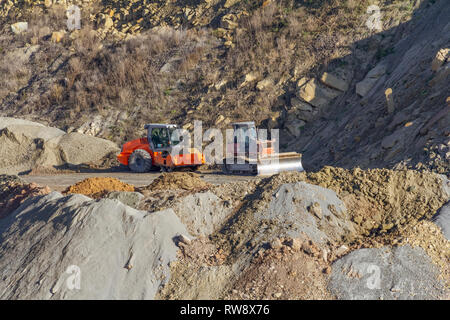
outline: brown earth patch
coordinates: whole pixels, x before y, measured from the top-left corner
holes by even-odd
[[[311,243],[306,243],[301,247],[297,248],[293,248],[288,245],[283,245],[279,248],[274,248],[259,252],[259,256],[254,259],[248,268],[241,275],[227,299],[247,299],[268,300],[272,299],[293,300],[304,300],[308,299],[321,300],[328,300],[334,298],[327,290],[327,275],[330,269],[329,265],[323,258],[320,251]]]
[[[135,191],[135,187],[133,185],[127,184],[117,179],[113,178],[105,177],[107,178],[99,177],[92,178],[88,178],[73,185],[67,188],[63,193],[66,194],[76,193],[85,195],[90,196],[96,198],[103,196],[109,192],[114,191],[128,191],[132,192]]]
[[[47,186],[40,186],[34,183],[28,184],[25,183],[16,176],[0,175],[0,219],[5,217],[11,213],[21,205],[27,198],[35,196],[47,194],[51,192],[50,188]]]
[[[198,192],[203,191],[209,189],[211,185],[200,178],[200,176],[194,173],[190,172],[173,172],[169,173],[164,173],[147,186],[139,188],[139,192],[147,191],[166,190],[180,189]]]
[[[403,228],[407,225],[420,219],[429,219],[448,199],[443,189],[442,177],[434,173],[428,172],[420,172],[412,170],[401,170],[397,171],[386,169],[380,169],[362,170],[358,168],[349,170],[331,167],[325,167],[316,173],[307,173],[307,182],[334,190],[347,206],[354,222],[362,228],[362,233],[366,235],[375,234],[382,234],[398,228]]]

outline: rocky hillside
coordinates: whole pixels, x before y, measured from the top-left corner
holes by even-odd
[[[0,68],[5,80],[0,83],[0,114],[4,116],[20,116],[69,131],[76,131],[106,138],[119,143],[141,134],[145,122],[174,122],[191,129],[193,119],[204,120],[204,126],[226,127],[233,120],[255,120],[261,127],[282,129],[282,148],[303,152],[307,169],[333,164],[346,167],[400,167],[427,168],[442,173],[449,172],[449,106],[445,103],[448,93],[449,3],[444,0],[411,0],[377,1],[381,11],[381,30],[370,30],[365,23],[375,14],[367,10],[372,1],[337,0],[309,1],[261,1],[211,0],[188,2],[156,1],[7,1],[0,3]],[[67,30],[66,8],[75,3],[81,8],[81,30]]]

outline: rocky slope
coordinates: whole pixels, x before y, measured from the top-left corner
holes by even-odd
[[[330,165],[349,167],[408,167],[433,170],[445,174],[449,171],[448,94],[448,2],[444,0],[432,1],[378,1],[381,12],[381,30],[370,30],[365,23],[374,15],[367,11],[370,1],[204,1],[193,2],[147,1],[51,1],[3,2],[0,11],[0,56],[3,62],[0,67],[7,80],[0,85],[0,113],[36,119],[69,132],[76,131],[106,138],[120,143],[141,134],[145,122],[174,122],[191,129],[193,119],[204,121],[204,127],[226,127],[232,121],[253,119],[262,127],[282,129],[281,148],[303,152],[307,169]],[[72,3],[80,5],[82,29],[67,31],[65,9]],[[29,23],[26,32],[20,30],[20,21]]]
[[[440,173],[449,174],[450,148],[450,100],[448,87],[450,65],[447,61],[450,43],[450,24],[448,20],[450,6],[444,2],[437,2],[435,7],[417,10],[409,22],[366,39],[357,42],[355,49],[347,58],[350,63],[361,62],[360,76],[355,75],[354,81],[356,93],[350,92],[335,101],[326,112],[323,119],[316,121],[305,127],[304,134],[293,146],[302,149],[311,168],[316,168],[326,164],[348,167],[410,167],[418,169],[428,168]],[[378,62],[366,64],[359,58],[369,45],[377,48],[367,53],[374,56],[382,43],[389,43],[391,53],[381,58]]]

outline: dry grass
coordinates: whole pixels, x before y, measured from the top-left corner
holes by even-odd
[[[171,92],[176,80],[187,77],[192,70],[202,58],[209,45],[206,39],[208,33],[164,28],[158,31],[141,35],[114,46],[103,45],[90,26],[84,26],[78,33],[77,38],[73,42],[75,53],[68,56],[63,68],[64,74],[63,85],[53,85],[47,94],[43,94],[38,104],[51,109],[70,110],[70,114],[82,113],[81,115],[106,112],[110,105],[115,110],[122,110],[132,113],[139,106],[139,122],[162,119],[170,108]],[[167,63],[173,64],[171,72],[166,73],[159,70]],[[140,127],[140,125],[133,123],[133,126]]]
[[[5,32],[0,37],[0,48],[19,48],[28,43],[39,44],[41,48],[31,64],[21,65],[14,61],[8,62],[0,49],[0,71],[7,76],[8,81],[0,84],[0,97],[4,109],[19,109],[25,114],[38,111],[62,128],[77,126],[91,119],[93,114],[100,114],[106,117],[115,112],[125,112],[128,117],[119,130],[111,129],[111,139],[121,141],[134,137],[145,122],[169,122],[183,123],[194,118],[205,121],[206,126],[213,125],[219,113],[234,120],[254,120],[263,127],[274,112],[282,112],[289,108],[290,97],[294,95],[296,80],[304,76],[315,76],[325,69],[329,63],[338,61],[351,52],[350,46],[368,29],[364,26],[365,11],[370,0],[343,0],[301,1],[285,0],[272,2],[267,5],[251,7],[249,17],[243,16],[238,22],[239,26],[232,36],[234,47],[226,49],[216,37],[215,30],[176,30],[166,27],[148,31],[119,43],[98,37],[92,26],[86,24],[88,12],[83,11],[82,28],[73,40],[66,36],[62,43],[50,43],[49,38],[52,31],[64,29],[65,11],[56,5],[49,10],[41,8],[28,12],[29,32],[19,37],[11,36],[4,25]],[[272,79],[273,85],[261,91],[256,89],[257,82],[266,78]],[[259,75],[255,81],[242,85],[245,75],[251,72]],[[2,99],[28,85],[18,98]],[[215,85],[224,80],[226,84],[219,90],[215,90]],[[250,0],[249,7],[257,3]],[[187,110],[196,110],[188,114]]]

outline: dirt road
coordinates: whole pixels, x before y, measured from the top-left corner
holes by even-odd
[[[75,173],[65,174],[43,175],[25,175],[20,178],[29,183],[33,182],[42,185],[47,185],[53,190],[58,191],[62,191],[69,186],[87,178],[94,177],[112,177],[137,187],[148,185],[161,174],[160,172],[144,173],[134,173],[127,171],[122,172],[111,172],[89,173]],[[225,175],[217,172],[199,172],[200,177],[211,184],[220,184],[228,182],[253,180],[261,178],[253,176]]]

